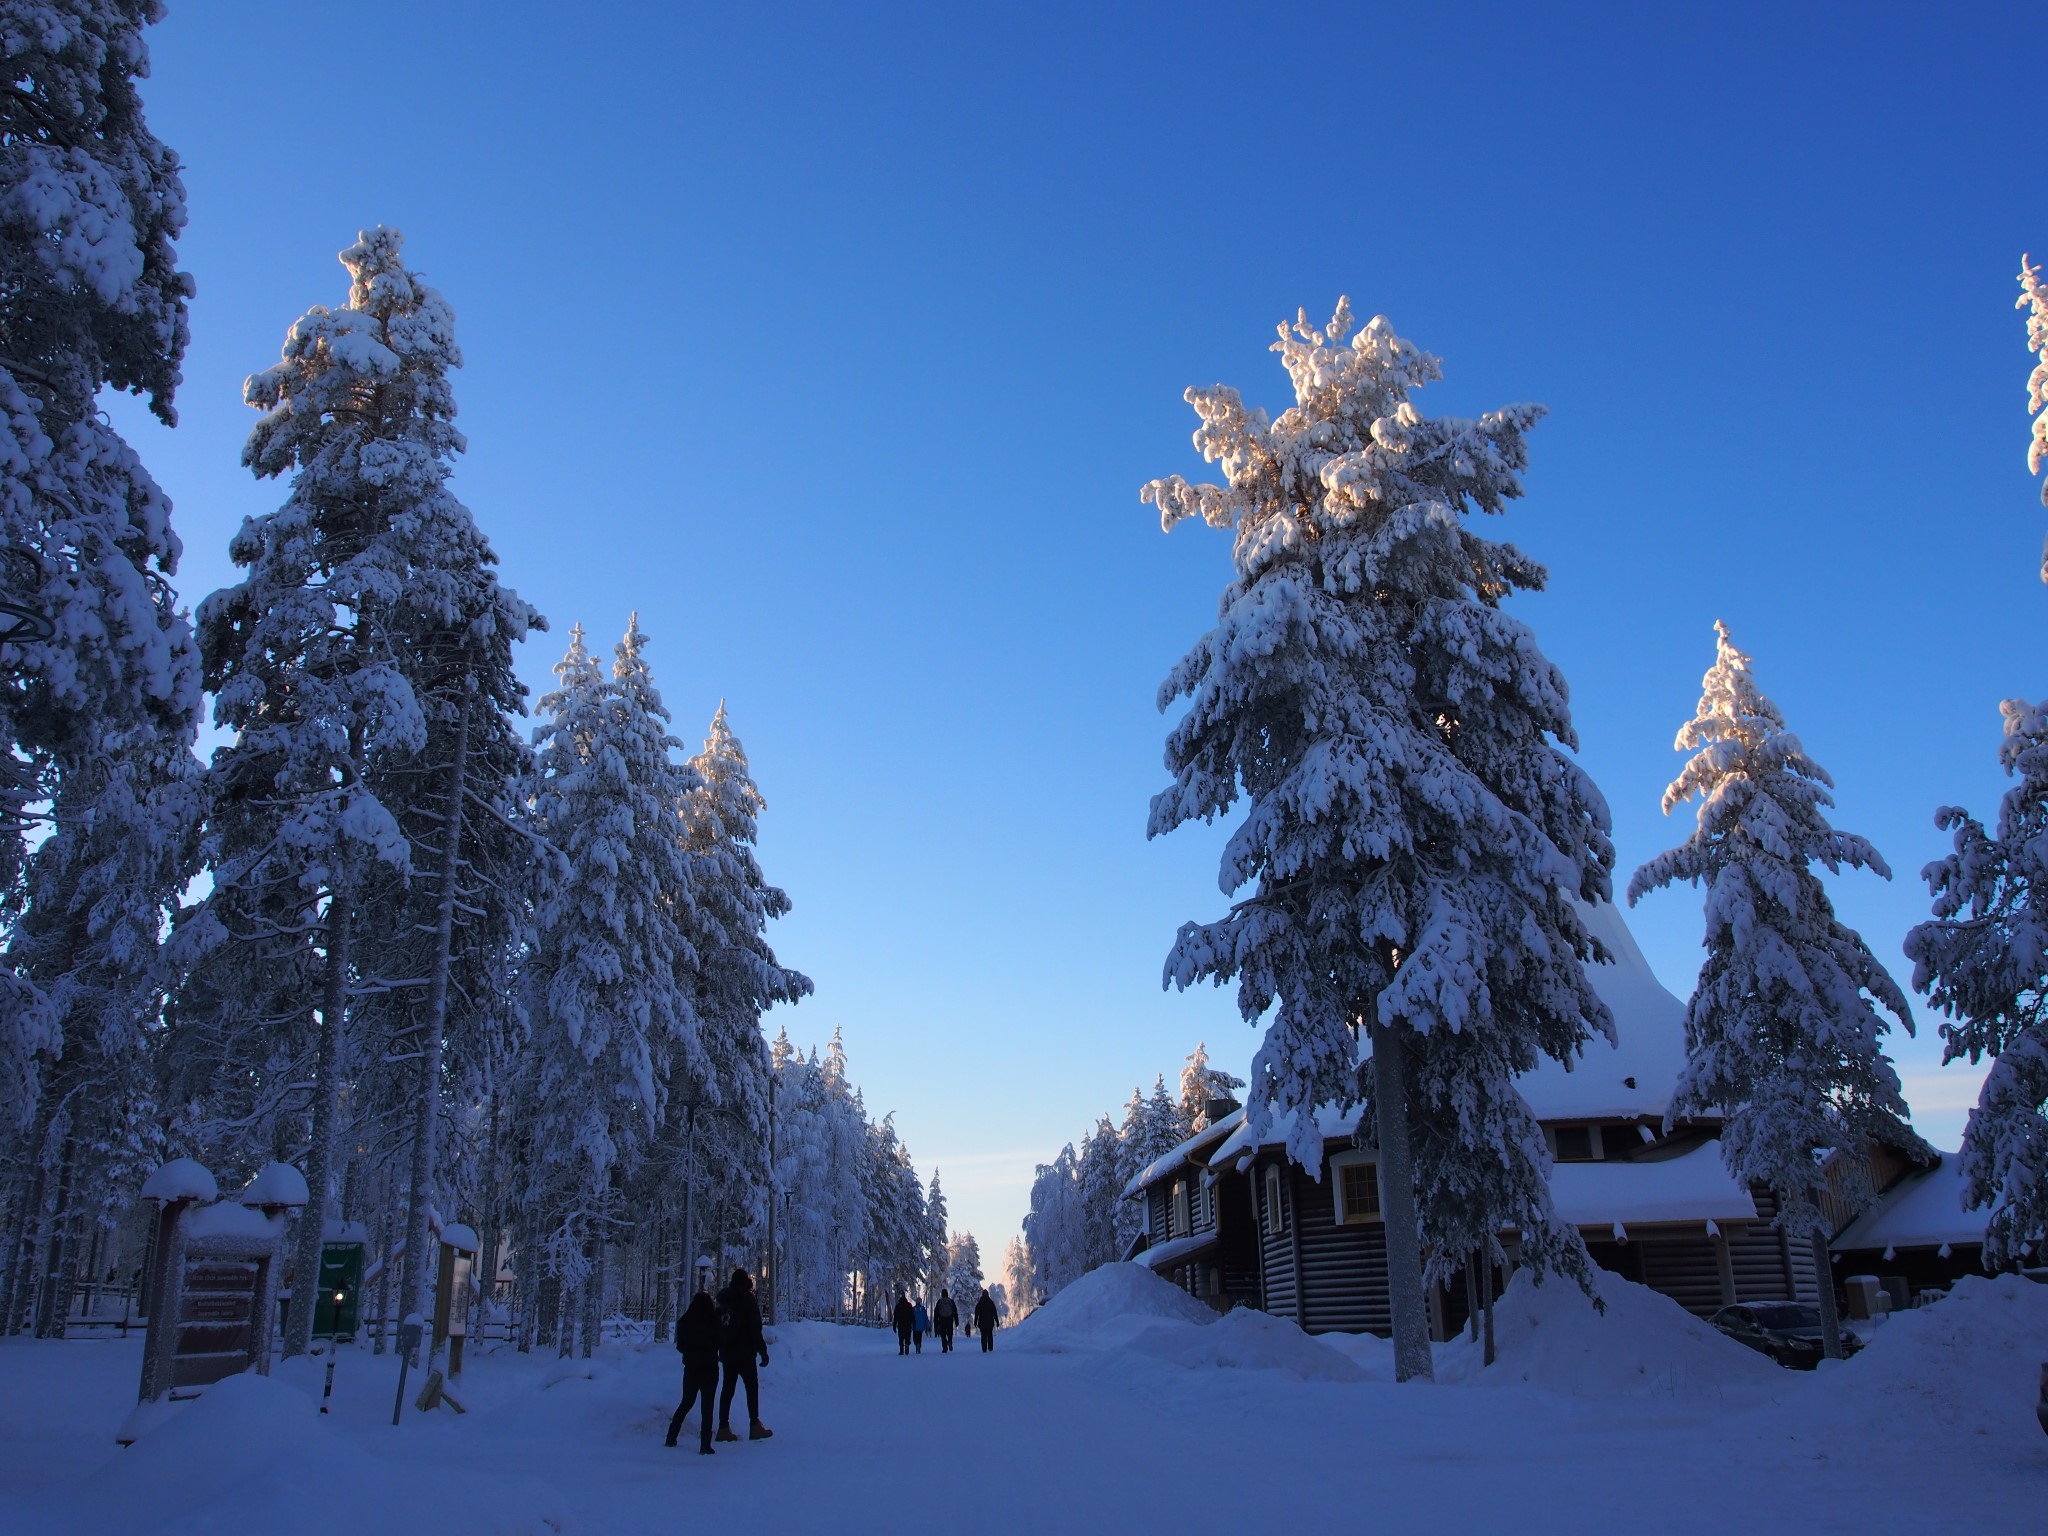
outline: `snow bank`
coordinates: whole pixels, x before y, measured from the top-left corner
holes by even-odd
[[[249,1374],[224,1379],[192,1402],[169,1404],[133,1446],[118,1452],[92,1477],[32,1511],[53,1531],[263,1531],[267,1536],[385,1529],[397,1512],[420,1529],[443,1532],[518,1533],[546,1531],[552,1523],[545,1502],[536,1506],[534,1485],[448,1475],[427,1458],[405,1466],[366,1453],[325,1424],[302,1386]]]
[[[1766,1357],[1730,1340],[1662,1294],[1607,1272],[1596,1274],[1604,1314],[1570,1281],[1556,1276],[1539,1285],[1529,1271],[1518,1271],[1495,1306],[1496,1364],[1482,1369],[1482,1344],[1463,1338],[1439,1351],[1439,1379],[1478,1386],[1529,1385],[1571,1395],[1601,1395],[1721,1393],[1733,1388],[1782,1389],[1786,1372]]]
[[[1050,1353],[1117,1347],[1159,1321],[1196,1325],[1214,1324],[1217,1314],[1138,1262],[1117,1262],[1098,1267],[1062,1290],[1007,1333],[1016,1348]]]
[[[2048,1359],[2048,1288],[2012,1274],[1993,1278],[1963,1277],[1942,1302],[1894,1314],[1874,1331],[1863,1351],[1841,1364],[1821,1366],[1799,1404],[1787,1404],[1788,1429],[1796,1433],[1847,1431],[1847,1438],[1899,1444],[1919,1460],[1969,1448],[2006,1459],[2016,1454],[2035,1467],[2048,1466],[2048,1447],[2034,1413],[2041,1367]]]
[[[1155,1324],[1130,1341],[1130,1350],[1191,1369],[1231,1369],[1281,1372],[1301,1380],[1354,1382],[1368,1379],[1368,1373],[1349,1355],[1304,1334],[1294,1322],[1241,1307],[1203,1327]]]

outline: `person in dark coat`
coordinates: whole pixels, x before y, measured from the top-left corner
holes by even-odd
[[[950,1296],[949,1290],[942,1289],[941,1296],[933,1309],[932,1316],[934,1327],[940,1343],[941,1352],[952,1352],[953,1338],[959,1315],[957,1304]]]
[[[729,1424],[735,1389],[744,1382],[750,1423],[749,1440],[771,1439],[773,1433],[760,1420],[758,1366],[765,1367],[769,1362],[759,1305],[755,1296],[752,1278],[744,1268],[736,1267],[717,1299],[721,1324],[720,1352],[724,1367],[724,1384],[720,1395],[718,1441],[730,1442],[739,1440]]]
[[[899,1291],[899,1297],[894,1307],[892,1316],[899,1343],[899,1355],[911,1354],[911,1339],[915,1318],[915,1310],[905,1294]]]
[[[701,1395],[700,1454],[713,1455],[713,1401],[718,1386],[720,1359],[720,1325],[718,1308],[709,1295],[698,1291],[676,1326],[675,1344],[684,1361],[683,1397],[670,1423],[665,1444],[676,1447],[685,1417]]]
[[[993,1352],[993,1334],[998,1324],[997,1307],[988,1291],[983,1288],[973,1310],[975,1326],[980,1331],[982,1352]]]

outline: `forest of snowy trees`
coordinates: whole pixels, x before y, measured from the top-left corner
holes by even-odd
[[[603,659],[577,627],[530,725],[512,647],[548,626],[499,576],[488,538],[447,485],[457,454],[454,311],[406,262],[397,232],[373,228],[342,252],[348,296],[292,321],[278,362],[249,376],[246,468],[281,487],[277,510],[244,522],[230,548],[241,579],[183,614],[168,500],[95,405],[102,389],[134,391],[171,424],[192,288],[175,255],[186,215],[176,156],[147,130],[136,88],[156,0],[56,0],[6,8],[10,69],[0,164],[0,694],[0,1264],[0,1333],[58,1334],[80,1288],[138,1265],[137,1192],[152,1166],[191,1156],[234,1189],[272,1160],[301,1168],[314,1196],[292,1243],[297,1274],[316,1271],[326,1220],[367,1227],[379,1319],[427,1308],[433,1231],[459,1219],[481,1234],[480,1273],[513,1275],[509,1324],[522,1347],[592,1350],[607,1312],[622,1306],[665,1327],[697,1256],[778,1276],[769,1234],[780,1216],[785,1308],[824,1312],[933,1269],[946,1246],[894,1125],[867,1116],[836,1038],[824,1058],[765,1040],[763,1013],[812,991],[764,936],[789,906],[753,853],[763,801],[723,703],[695,752],[672,732],[637,618]],[[296,1287],[285,1352],[307,1347],[314,1286]],[[209,716],[222,742],[203,763],[194,746]]]

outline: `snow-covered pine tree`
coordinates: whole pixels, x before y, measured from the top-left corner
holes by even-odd
[[[1002,1282],[1011,1310],[1010,1323],[1021,1322],[1041,1301],[1034,1290],[1033,1265],[1027,1248],[1021,1236],[1012,1236],[1006,1245],[1002,1265]]]
[[[149,71],[143,29],[162,13],[141,1],[50,0],[0,9],[10,87],[0,105],[0,929],[10,954],[0,963],[0,1152],[17,1175],[6,1186],[6,1301],[0,1331],[12,1331],[30,1270],[64,1259],[51,1234],[77,1232],[89,1215],[110,1166],[90,1159],[65,1173],[65,1146],[92,1148],[102,1137],[63,1105],[123,1117],[120,1106],[139,1080],[118,1064],[151,1010],[149,993],[164,904],[188,872],[190,744],[201,704],[197,650],[170,586],[181,548],[169,522],[170,504],[96,404],[107,385],[142,395],[168,424],[186,340],[190,279],[177,269],[174,242],[186,219],[175,155],[148,131],[136,82]],[[28,834],[37,821],[48,825],[41,853],[31,872]],[[90,1212],[69,1191],[93,1191]]]
[[[1629,883],[1628,901],[1678,881],[1705,886],[1706,958],[1687,1015],[1687,1062],[1672,1102],[1670,1117],[1723,1115],[1722,1158],[1738,1181],[1768,1186],[1780,1201],[1779,1225],[1814,1256],[1828,1356],[1839,1357],[1840,1345],[1821,1196],[1829,1185],[1821,1154],[1856,1160],[1873,1141],[1917,1150],[1897,1076],[1879,1043],[1892,1021],[1913,1028],[1908,1001],[1856,932],[1840,923],[1815,869],[1866,868],[1888,879],[1891,871],[1871,843],[1828,824],[1832,780],[1789,730],[1779,709],[1757,688],[1751,662],[1717,621],[1717,660],[1705,676],[1697,714],[1680,729],[1675,747],[1693,754],[1662,798],[1666,814],[1696,795],[1702,803],[1688,841],[1641,866]]]
[[[646,640],[635,618],[618,647],[609,680],[587,652],[579,626],[557,671],[558,687],[541,699],[535,815],[540,831],[568,860],[540,901],[531,973],[529,1072],[521,1109],[528,1262],[578,1300],[584,1354],[595,1346],[596,1276],[622,1183],[635,1168],[661,1118],[666,1083],[675,1072],[701,1073],[703,1049],[691,997],[675,985],[676,974],[693,964],[684,934],[693,926],[689,863],[673,818],[690,786],[689,772],[669,755],[677,747],[643,655]],[[567,1354],[570,1329],[564,1325],[559,1343]]]
[[[1944,1060],[1992,1061],[1963,1137],[1962,1160],[1971,1206],[1989,1209],[1984,1260],[1993,1267],[2020,1261],[2048,1239],[2048,704],[2008,698],[2001,705],[2005,733],[1998,753],[2006,773],[2017,781],[2003,798],[1995,827],[1988,829],[1960,806],[1938,809],[1936,824],[1953,835],[1953,851],[1922,870],[1933,899],[1933,918],[1910,931],[1904,948],[1915,966],[1913,984],[1944,1015]],[[2029,311],[2027,344],[2037,361],[2029,380],[2029,410],[2033,417],[2028,469],[2037,476],[2048,461],[2048,294],[2038,266],[2023,256],[2018,307]],[[2043,580],[2048,580],[2048,550],[2044,550]]]
[[[1071,1144],[1066,1144],[1051,1164],[1038,1165],[1023,1226],[1033,1265],[1034,1293],[1047,1300],[1085,1272],[1085,1235],[1077,1156]]]
[[[1122,1257],[1118,1239],[1118,1219],[1125,1178],[1119,1137],[1107,1114],[1103,1114],[1081,1147],[1077,1175],[1081,1227],[1079,1265],[1082,1273]]]
[[[934,1168],[925,1201],[926,1214],[922,1271],[927,1289],[935,1290],[945,1285],[944,1272],[948,1212],[940,1181],[940,1171]]]
[[[1222,891],[1256,888],[1216,922],[1185,924],[1165,968],[1168,985],[1234,981],[1248,1023],[1275,1009],[1252,1067],[1248,1111],[1256,1132],[1295,1110],[1289,1152],[1311,1170],[1322,1166],[1314,1108],[1368,1098],[1377,1125],[1399,1377],[1431,1374],[1419,1255],[1442,1193],[1490,1166],[1491,1226],[1518,1225],[1532,1261],[1587,1277],[1583,1244],[1553,1214],[1540,1133],[1512,1081],[1546,1055],[1567,1061],[1612,1023],[1583,971],[1600,954],[1574,903],[1607,899],[1612,855],[1605,802],[1561,748],[1575,746],[1563,678],[1501,604],[1514,590],[1541,587],[1545,571],[1511,546],[1480,538],[1467,522],[1516,498],[1537,406],[1516,406],[1472,420],[1423,417],[1411,397],[1441,369],[1378,316],[1354,336],[1348,301],[1325,328],[1282,325],[1276,345],[1293,383],[1296,404],[1273,421],[1225,385],[1186,393],[1202,422],[1194,442],[1227,483],[1192,485],[1176,474],[1143,487],[1166,529],[1192,516],[1234,534],[1235,578],[1223,594],[1218,623],[1165,679],[1158,702],[1190,701],[1167,739],[1172,786],[1152,801],[1152,836],[1250,803],[1221,863]],[[1361,1082],[1359,1034],[1369,1037],[1375,1066]],[[1463,1261],[1446,1243],[1433,1243],[1437,1270]]]
[[[691,989],[704,1043],[702,1071],[675,1091],[719,1111],[722,1119],[706,1140],[706,1176],[726,1184],[757,1188],[764,1168],[757,1150],[766,1140],[767,1051],[761,1018],[775,1003],[795,1003],[813,991],[808,977],[779,963],[766,938],[767,923],[788,913],[792,904],[784,891],[767,883],[754,850],[764,802],[721,701],[700,752],[688,760],[692,783],[678,811],[689,858],[696,925],[689,935],[695,963],[677,982]]]
[[[1183,1117],[1181,1104],[1168,1094],[1162,1074],[1155,1076],[1155,1085],[1146,1103],[1140,1167],[1177,1148],[1192,1132]]]
[[[984,1282],[984,1275],[977,1241],[972,1233],[960,1232],[952,1235],[948,1243],[947,1284],[956,1299],[961,1301],[963,1316],[971,1311],[972,1304]]]
[[[2048,289],[2040,282],[2041,268],[2024,254],[2019,279],[2022,291],[2015,307],[2028,311],[2027,339],[2028,349],[2037,359],[2029,379],[2029,412],[2033,419],[2028,465],[2030,473],[2038,476],[2048,461]],[[2044,582],[2048,582],[2048,543],[2044,543],[2041,573]],[[2043,483],[2042,504],[2048,507],[2048,483]]]
[[[367,230],[340,258],[352,281],[346,307],[311,309],[290,329],[279,364],[250,378],[244,393],[264,413],[243,454],[258,476],[292,475],[292,494],[280,512],[245,523],[230,551],[249,576],[203,604],[199,626],[219,723],[239,732],[213,768],[216,886],[190,942],[213,963],[246,970],[319,933],[325,964],[308,1175],[315,1202],[301,1225],[295,1261],[308,1273],[318,1262],[321,1219],[334,1184],[338,1078],[354,973],[376,990],[380,917],[409,909],[393,882],[423,876],[417,899],[429,911],[451,906],[461,862],[449,791],[473,727],[503,745],[503,711],[519,704],[508,649],[538,618],[490,577],[488,548],[446,486],[452,457],[462,449],[447,374],[457,361],[448,306],[404,268],[395,231]],[[448,949],[435,922],[426,1008],[434,1017],[412,1053],[422,1064],[414,1128],[430,1130],[446,1011]],[[411,839],[382,795],[397,792],[419,838],[437,843],[438,867],[414,871]],[[287,1351],[303,1349],[311,1326],[310,1291],[287,1326]],[[408,1294],[422,1294],[421,1241],[412,1241]],[[414,1229],[423,1230],[426,1187],[413,1189]],[[441,810],[419,806],[438,791]],[[433,1175],[430,1136],[423,1179]]]
[[[1209,1066],[1205,1042],[1198,1042],[1196,1049],[1187,1058],[1180,1077],[1180,1115],[1190,1135],[1207,1128],[1210,1123],[1208,1108],[1211,1103],[1234,1097],[1244,1086],[1243,1080],[1230,1073]]]
[[[1121,1186],[1126,1186],[1142,1171],[1149,1159],[1142,1155],[1147,1141],[1145,1130],[1146,1110],[1142,1090],[1134,1086],[1133,1094],[1126,1105],[1118,1133],[1118,1170]],[[1120,1257],[1127,1252],[1145,1225],[1145,1214],[1142,1201],[1120,1199],[1114,1225],[1116,1254]]]

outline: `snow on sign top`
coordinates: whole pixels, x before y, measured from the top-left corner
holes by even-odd
[[[440,1239],[443,1243],[465,1253],[477,1253],[479,1246],[477,1235],[473,1227],[460,1223],[448,1223],[441,1228]]]
[[[302,1207],[308,1203],[309,1193],[305,1178],[297,1168],[282,1162],[271,1162],[260,1168],[240,1197],[238,1203],[250,1207],[270,1205]]]
[[[267,1242],[274,1239],[283,1226],[281,1217],[273,1227],[273,1219],[254,1209],[230,1202],[221,1202],[188,1212],[185,1216],[182,1229],[187,1240],[245,1239]]]
[[[153,1172],[142,1187],[142,1197],[164,1201],[191,1200],[212,1201],[218,1198],[218,1185],[212,1173],[193,1159],[180,1157],[166,1162]]]

